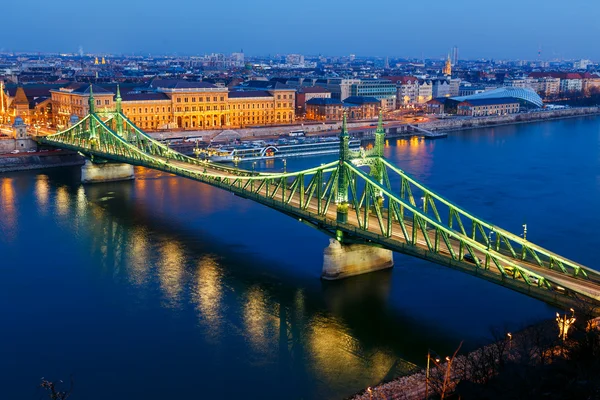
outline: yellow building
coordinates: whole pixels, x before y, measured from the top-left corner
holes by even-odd
[[[123,113],[140,128],[148,130],[169,129],[181,129],[188,130],[238,128],[261,125],[284,124],[292,123],[295,118],[295,90],[289,87],[271,83],[272,88],[262,83],[242,87],[240,91],[231,91],[225,87],[219,87],[209,83],[162,79],[154,79],[145,87],[122,94],[122,103]],[[76,115],[81,118],[88,113],[87,99],[89,95],[89,83],[76,87],[69,87],[51,91],[56,117],[56,123],[65,126],[71,115]],[[96,104],[96,111],[114,110],[114,94],[94,84],[92,88]]]
[[[114,106],[113,93],[97,85],[76,83],[62,88],[50,90],[53,114],[53,125],[61,129],[67,126],[71,116],[75,115],[81,119],[87,115],[89,111],[88,99],[91,85],[95,101],[95,111],[114,110]]]

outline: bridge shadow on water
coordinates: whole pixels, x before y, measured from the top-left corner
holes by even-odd
[[[408,373],[416,368],[415,362],[421,364],[428,344],[445,351],[448,342],[459,342],[459,337],[448,337],[448,333],[408,314],[390,302],[393,270],[384,271],[333,282],[320,281],[313,276],[299,274],[288,267],[285,260],[273,260],[267,255],[248,251],[243,245],[232,246],[212,234],[209,226],[200,226],[192,220],[185,222],[153,209],[150,203],[136,196],[141,181],[122,182],[81,186],[72,175],[48,171],[50,186],[67,188],[70,197],[76,199],[84,196],[87,211],[73,207],[73,223],[90,231],[91,258],[100,260],[101,273],[120,284],[131,285],[142,293],[145,287],[159,286],[156,292],[164,309],[171,310],[173,315],[196,313],[206,342],[222,345],[221,335],[235,334],[244,338],[243,351],[247,358],[241,365],[231,366],[233,358],[228,355],[214,362],[227,364],[216,368],[238,370],[243,376],[249,369],[263,370],[264,376],[252,376],[259,383],[298,393],[298,398],[338,398],[385,379]],[[141,178],[168,184],[169,179],[153,176]],[[220,393],[235,392],[235,388],[222,387]],[[275,371],[279,375],[275,384],[270,374]],[[193,183],[202,191],[204,185]]]

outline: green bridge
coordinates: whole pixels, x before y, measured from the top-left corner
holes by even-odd
[[[385,159],[383,153],[385,134],[380,117],[372,150],[351,151],[348,145],[349,139],[345,118],[340,136],[339,160],[302,171],[278,173],[260,173],[216,164],[186,156],[153,139],[132,123],[122,112],[120,95],[117,88],[116,111],[95,111],[93,94],[90,93],[89,114],[66,130],[50,135],[36,137],[38,143],[80,152],[96,165],[112,165],[122,163],[159,170],[214,186],[280,211],[329,235],[332,243],[325,253],[324,278],[335,279],[392,266],[392,251],[431,261],[509,288],[561,308],[587,308],[596,314],[600,312],[600,272],[565,258],[530,242],[525,238],[480,219],[425,186]]]

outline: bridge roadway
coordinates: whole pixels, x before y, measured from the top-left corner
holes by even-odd
[[[431,252],[421,231],[417,232],[417,245],[407,244],[400,223],[394,220],[392,224],[392,235],[388,238],[382,236],[377,216],[371,212],[369,216],[369,227],[367,231],[360,229],[355,210],[349,208],[347,225],[336,222],[337,212],[335,205],[330,206],[325,215],[318,215],[318,199],[312,198],[306,210],[301,209],[298,190],[288,204],[273,200],[267,194],[267,190],[264,186],[259,193],[254,194],[241,191],[237,195],[255,200],[263,204],[300,219],[304,218],[308,222],[328,227],[336,227],[367,242],[374,243],[385,248],[424,259],[465,272],[510,288],[554,305],[564,307],[566,297],[563,293],[529,285],[521,279],[504,276],[492,262],[489,269],[478,268],[473,262],[454,260],[446,246],[440,245],[438,253]],[[496,252],[509,259],[514,263],[545,278],[556,286],[566,288],[570,291],[588,296],[595,299],[600,305],[600,276],[592,276],[588,279],[567,275],[528,261],[516,259],[507,251]],[[211,170],[211,166],[195,165],[180,161],[169,160],[169,165],[199,173],[216,171],[220,176],[240,177],[238,175],[220,170]],[[451,236],[449,240],[456,254],[459,254],[459,241]],[[412,217],[407,217],[404,222],[408,232],[412,231]],[[431,244],[435,242],[435,229],[427,229]],[[485,261],[485,255],[480,251],[474,250],[476,256]],[[578,306],[576,299],[571,299],[572,305]],[[324,208],[325,199],[320,199]],[[289,197],[290,190],[286,188],[286,192]],[[462,234],[455,230],[457,236]]]

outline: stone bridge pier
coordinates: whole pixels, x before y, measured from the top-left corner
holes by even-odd
[[[322,275],[322,279],[329,280],[336,280],[393,267],[393,251],[377,247],[360,244],[342,244],[337,240],[332,238],[329,245],[324,251],[324,258]]]
[[[85,163],[81,168],[81,179],[82,183],[90,183],[111,182],[116,181],[131,180],[135,178],[134,170],[132,165],[123,163],[95,163],[87,159]]]

